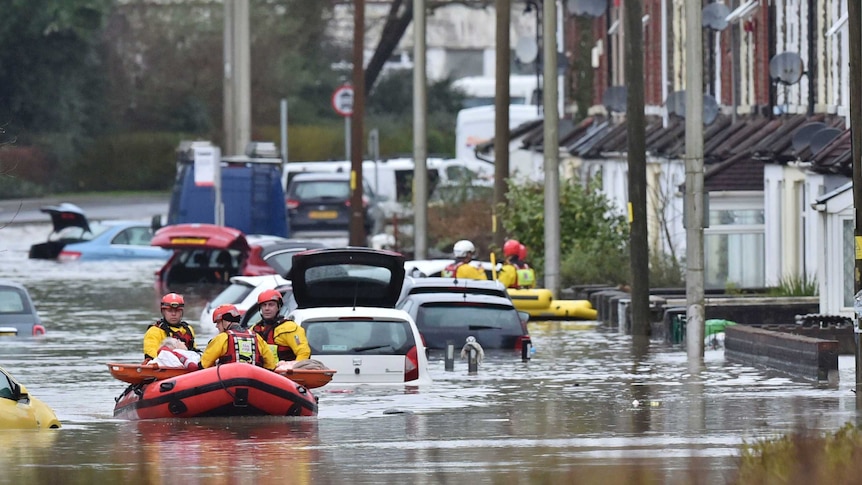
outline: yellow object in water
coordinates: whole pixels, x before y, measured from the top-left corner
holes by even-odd
[[[532,318],[593,320],[597,319],[597,312],[592,306],[589,300],[554,300],[551,291],[546,289],[507,289],[516,309],[527,312]]]

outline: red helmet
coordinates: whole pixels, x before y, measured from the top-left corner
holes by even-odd
[[[517,256],[519,253],[519,249],[522,245],[519,241],[512,239],[505,241],[503,248],[503,253],[505,257],[513,256]]]
[[[182,296],[176,293],[170,293],[163,296],[161,300],[161,308],[184,308],[184,300]]]
[[[214,310],[212,317],[214,324],[223,319],[230,322],[239,322],[240,320],[241,314],[235,306],[231,304],[222,304]]]
[[[519,252],[518,250],[519,258],[521,261],[525,261],[527,257],[527,249],[525,245],[521,244],[520,243]]]
[[[273,289],[269,289],[262,292],[258,297],[258,304],[268,301],[275,301],[279,307],[283,304],[283,298],[281,294],[278,290]]]

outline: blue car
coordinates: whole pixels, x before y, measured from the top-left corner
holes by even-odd
[[[93,235],[89,241],[67,244],[63,248],[57,257],[60,262],[145,259],[167,261],[173,251],[150,245],[153,234],[153,230],[149,222],[133,221],[106,221],[90,224],[90,231]]]

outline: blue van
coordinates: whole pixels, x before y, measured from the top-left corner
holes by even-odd
[[[243,156],[222,157],[221,164],[222,200],[224,208],[224,224],[248,234],[264,234],[289,237],[282,180],[282,161],[271,153],[260,156],[252,149],[250,154]],[[192,145],[199,142],[182,142],[178,150],[177,175],[171,197],[167,221],[169,225],[184,223],[215,223],[214,207],[215,203],[215,192],[213,186],[200,186],[195,184],[194,152]]]

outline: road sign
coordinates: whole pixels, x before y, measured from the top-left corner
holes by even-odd
[[[340,116],[348,117],[352,115],[353,111],[354,90],[351,85],[346,84],[337,88],[334,92],[332,96],[331,102],[334,109]]]

